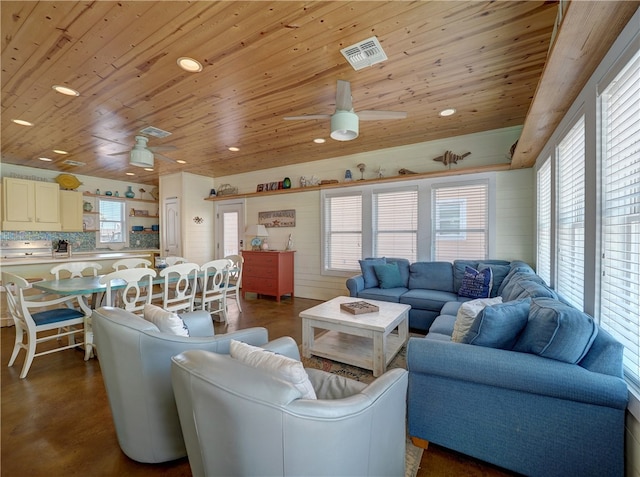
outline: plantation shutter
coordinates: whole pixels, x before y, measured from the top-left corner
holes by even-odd
[[[324,258],[326,270],[347,270],[356,271],[360,270],[359,261],[362,257],[362,198],[360,194],[350,195],[326,195],[324,203]]]
[[[551,161],[549,157],[537,172],[537,248],[536,271],[539,276],[545,280],[547,284],[551,284]]]
[[[467,185],[445,186],[437,186],[432,189],[432,227],[433,247],[432,255],[436,261],[452,261],[458,259],[483,259],[487,257],[488,243],[488,182]]]
[[[417,258],[417,241],[418,193],[417,188],[406,190],[374,193],[373,197],[374,217],[374,257],[398,257],[405,258],[414,263]]]
[[[558,178],[557,193],[558,201],[557,212],[558,216],[557,235],[557,279],[556,288],[559,293],[578,309],[583,310],[584,244],[584,211],[585,197],[584,182],[585,148],[584,116],[582,116],[558,145],[557,155],[558,163]]]
[[[640,80],[640,53],[636,53],[627,65],[608,86],[601,95],[602,129],[602,242],[600,317],[601,325],[625,345],[624,366],[628,377],[640,385],[640,182]]]

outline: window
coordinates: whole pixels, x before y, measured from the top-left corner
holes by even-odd
[[[326,195],[324,199],[323,221],[324,225],[324,269],[336,271],[360,271],[359,261],[362,257],[362,195]]]
[[[444,186],[434,187],[432,194],[433,218],[432,222],[433,250],[432,254],[433,260],[442,261],[452,261],[456,259],[479,259],[486,258],[488,253],[488,182],[466,185]]]
[[[124,201],[120,201],[104,199],[100,199],[99,203],[100,219],[99,244],[112,243],[127,243],[126,224],[126,220],[124,212]]]
[[[536,270],[539,276],[545,280],[547,284],[551,284],[551,189],[551,158],[548,158],[537,173],[537,251]]]
[[[417,187],[410,190],[406,190],[374,193],[373,199],[374,203],[374,256],[400,257],[405,258],[412,262],[416,261],[417,255],[417,239],[418,195]]]
[[[640,381],[640,81],[640,53],[639,51],[606,88],[600,97],[601,122],[602,172],[601,272],[600,287],[600,321],[602,326],[613,334],[625,346],[624,365],[627,376],[638,385]]]
[[[578,309],[583,310],[584,260],[584,216],[585,194],[584,176],[585,162],[585,140],[584,117],[582,116],[560,142],[557,148],[558,176],[557,195],[557,273],[556,290]]]

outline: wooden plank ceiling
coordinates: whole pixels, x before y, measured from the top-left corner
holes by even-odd
[[[2,85],[1,150],[3,162],[113,179],[158,184],[157,176],[182,171],[218,177],[230,174],[287,165],[523,124],[545,64],[557,10],[556,2],[532,1],[478,2],[278,2],[144,1],[51,2],[1,1],[2,50]],[[407,111],[407,119],[360,122],[360,137],[344,143],[330,139],[329,119],[284,121],[283,116],[334,113],[337,79],[351,81],[354,109]],[[151,125],[173,133],[165,139],[150,138],[149,146],[176,146],[156,158],[153,172],[128,165],[128,153],[141,129]],[[355,72],[339,50],[373,36],[378,38],[389,60]],[[201,73],[186,73],[175,62],[181,56],[196,58],[205,66]],[[65,85],[81,92],[76,98],[54,92],[52,85]],[[447,107],[457,108],[457,114],[443,119],[437,112]],[[19,126],[12,119],[32,121],[33,127]],[[80,166],[63,165],[66,159],[87,163]],[[313,138],[326,138],[326,144],[314,144]],[[70,152],[67,156],[55,154],[54,148]],[[40,162],[39,157],[52,158],[53,162]],[[124,175],[126,171],[136,173],[135,179]],[[229,146],[238,146],[239,152],[228,151]]]

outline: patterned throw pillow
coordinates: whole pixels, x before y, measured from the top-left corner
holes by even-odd
[[[478,298],[489,298],[492,286],[492,272],[491,268],[486,268],[481,271],[476,270],[470,267],[465,267],[465,272],[463,277],[461,286],[458,293],[459,297]]]

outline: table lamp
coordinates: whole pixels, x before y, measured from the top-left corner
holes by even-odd
[[[252,251],[258,251],[262,249],[266,249],[264,246],[266,243],[263,238],[268,236],[267,230],[265,226],[260,224],[253,224],[246,227],[245,232],[246,235],[255,236],[251,241]]]

